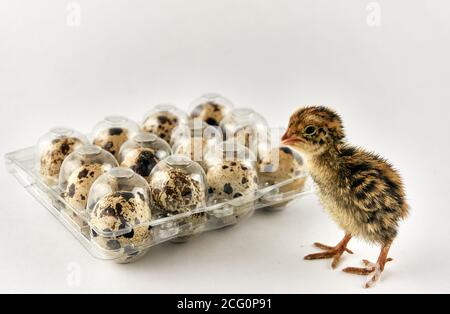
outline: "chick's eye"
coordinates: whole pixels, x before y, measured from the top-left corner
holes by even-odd
[[[309,135],[313,135],[316,131],[317,130],[316,127],[312,126],[307,126],[304,130],[305,134]]]

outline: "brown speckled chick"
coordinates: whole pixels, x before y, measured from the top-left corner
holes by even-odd
[[[320,106],[313,106],[300,109],[290,117],[288,130],[283,137],[283,143],[296,149],[303,154],[306,160],[308,170],[316,184],[318,194],[323,205],[333,219],[346,233],[344,239],[333,247],[318,243],[314,245],[326,251],[320,253],[312,254],[305,257],[306,260],[333,258],[332,267],[335,268],[344,252],[352,253],[346,246],[353,236],[359,237],[367,241],[381,246],[381,251],[376,264],[363,260],[365,268],[348,267],[344,269],[345,272],[363,275],[370,275],[365,287],[370,287],[378,281],[386,263],[392,260],[387,256],[390,247],[397,234],[399,221],[407,217],[408,211],[403,185],[400,177],[396,170],[384,159],[377,155],[346,143],[341,119],[335,112],[328,108]]]

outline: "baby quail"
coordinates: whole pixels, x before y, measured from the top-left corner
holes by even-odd
[[[299,151],[305,157],[308,170],[316,185],[318,194],[322,204],[329,213],[331,217],[346,233],[344,238],[334,247],[327,246],[316,242],[315,246],[325,251],[309,255],[304,258],[308,260],[332,258],[332,267],[335,268],[344,252],[354,253],[347,248],[347,244],[353,236],[362,238],[367,241],[381,246],[381,251],[376,264],[363,259],[364,268],[349,267],[344,269],[344,272],[362,275],[369,275],[365,288],[373,286],[379,279],[386,263],[392,260],[388,256],[389,249],[397,234],[399,221],[407,217],[408,211],[403,184],[397,171],[384,159],[377,155],[346,143],[342,122],[338,114],[326,107],[320,106],[313,106],[300,109],[291,116],[288,129],[282,138],[283,144],[288,145]]]

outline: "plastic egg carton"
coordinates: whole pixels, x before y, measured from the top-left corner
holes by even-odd
[[[233,225],[250,216],[258,209],[275,210],[283,209],[289,202],[312,192],[313,188],[311,179],[303,172],[292,175],[287,179],[276,183],[260,182],[257,188],[251,194],[231,199],[220,198],[207,194],[203,204],[185,212],[174,211],[169,215],[154,215],[152,208],[152,218],[144,221],[137,219],[135,223],[124,223],[117,229],[104,228],[100,230],[97,225],[92,224],[92,217],[88,213],[89,206],[93,207],[98,203],[97,196],[89,198],[90,205],[82,209],[68,202],[64,196],[66,191],[63,185],[57,184],[49,178],[49,173],[44,174],[36,168],[36,162],[42,154],[42,149],[38,146],[12,152],[6,155],[6,164],[9,172],[15,176],[22,186],[57,218],[80,242],[94,257],[106,260],[112,260],[118,263],[129,263],[143,256],[154,246],[168,241],[177,242],[185,242],[195,235],[208,231],[222,228]],[[138,175],[130,170],[131,175],[137,177],[132,180],[142,186],[142,191],[147,190],[149,195],[153,195],[154,190],[146,182],[147,178]],[[214,106],[210,108],[205,107],[210,111],[200,112],[197,102],[193,112],[197,115],[213,113],[215,120],[217,117]],[[136,233],[142,234],[143,240],[136,242],[126,240],[130,234],[137,237]],[[121,244],[116,247],[103,245],[109,238],[116,242],[121,238]],[[246,128],[241,128],[242,124],[233,121],[229,125],[240,132]],[[104,186],[97,181],[106,180],[102,176],[93,184],[90,195],[96,184],[100,187],[99,191],[100,195]],[[135,125],[128,125],[129,134],[137,134],[139,131]],[[116,154],[103,152],[105,158],[112,158],[119,155],[117,149],[113,147]],[[161,165],[170,158],[172,163],[184,159],[179,157],[169,158],[160,161]],[[98,124],[94,130],[94,138],[96,133],[102,136]],[[133,145],[123,144],[125,148],[122,152],[135,147]],[[125,172],[120,168],[112,168],[115,173]],[[110,168],[115,166],[113,159],[109,163]],[[79,164],[75,157],[72,167]],[[210,102],[213,96],[207,95],[206,99]],[[66,176],[61,169],[60,179]],[[162,132],[166,132],[169,128],[162,128]],[[202,169],[199,164],[194,163],[197,168]],[[157,168],[165,169],[158,163]],[[106,121],[111,124],[117,121]],[[253,115],[250,120],[255,121]],[[203,170],[196,170],[199,174]],[[130,192],[136,190],[131,187]],[[79,133],[80,138],[85,137]],[[228,115],[233,118],[232,114]]]

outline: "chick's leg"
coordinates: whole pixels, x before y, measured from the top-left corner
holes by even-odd
[[[348,243],[352,237],[350,234],[346,234],[342,240],[334,247],[329,246],[319,243],[314,243],[315,246],[326,251],[319,253],[311,254],[304,257],[305,260],[326,259],[333,258],[332,265],[332,269],[336,268],[339,261],[341,257],[344,252],[348,252],[350,255],[354,253],[346,247]]]
[[[362,268],[352,267],[348,267],[342,270],[348,273],[360,275],[369,275],[368,279],[365,285],[365,288],[369,288],[374,286],[379,280],[381,276],[381,274],[384,270],[386,263],[392,261],[393,259],[387,257],[391,244],[390,243],[382,247],[380,254],[376,263],[372,263],[367,260],[363,260],[363,264],[367,267]]]

